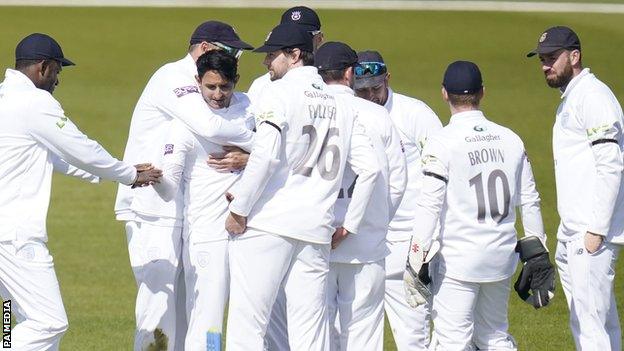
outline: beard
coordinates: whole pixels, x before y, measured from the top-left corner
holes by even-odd
[[[556,73],[553,77],[545,74],[545,78],[548,86],[552,88],[561,88],[567,86],[567,85],[573,77],[573,72],[572,65],[568,61],[560,73]]]

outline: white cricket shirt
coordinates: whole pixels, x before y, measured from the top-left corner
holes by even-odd
[[[557,207],[561,220],[558,231],[558,240],[565,241],[588,231],[605,236],[607,241],[624,245],[624,191],[622,178],[623,162],[622,150],[624,143],[622,135],[623,120],[621,107],[611,90],[586,68],[570,82],[561,96],[562,101],[557,111],[553,132],[553,148],[557,193]]]
[[[33,239],[47,241],[46,218],[49,204],[53,169],[89,180],[96,180],[91,176],[75,169],[80,168],[96,176],[116,181],[128,185],[134,182],[137,170],[130,164],[122,162],[114,158],[96,142],[90,139],[78,129],[74,123],[66,116],[59,102],[47,91],[36,88],[30,79],[19,71],[7,69],[4,80],[0,86],[0,176],[0,241]]]
[[[252,102],[255,102],[260,96],[263,90],[267,85],[271,83],[270,75],[269,71],[263,75],[255,79],[250,86],[248,90],[247,94]]]
[[[360,263],[375,262],[386,257],[390,252],[386,243],[386,237],[389,222],[392,218],[403,196],[407,180],[406,165],[398,133],[393,126],[387,111],[381,106],[355,96],[353,90],[347,86],[336,84],[329,84],[327,90],[345,97],[357,114],[360,122],[371,140],[375,156],[381,168],[381,172],[366,210],[358,234],[349,235],[341,242],[339,246],[331,251],[330,262],[351,263]],[[347,166],[342,182],[342,186],[335,205],[335,219],[334,226],[339,227],[350,204],[352,194],[355,189],[357,175],[351,168]]]
[[[165,65],[155,72],[149,81],[137,103],[132,117],[127,144],[124,155],[124,160],[133,164],[149,162],[161,168],[163,153],[161,147],[165,142],[165,137],[170,133],[172,120],[180,120],[194,133],[207,140],[222,145],[234,145],[250,151],[253,139],[253,133],[245,127],[236,125],[213,113],[203,98],[196,81],[197,69],[196,64],[190,54],[180,60]],[[156,225],[173,226],[182,226],[182,200],[181,191],[174,201],[164,202],[152,187],[129,189],[119,187],[117,195],[115,210],[118,220],[148,220]]]
[[[424,179],[422,189],[417,202],[415,235],[420,235],[427,246],[430,241],[439,218],[440,225],[440,270],[446,275],[455,279],[474,282],[494,282],[510,277],[516,269],[518,257],[514,250],[517,242],[515,226],[516,217],[515,206],[521,206],[522,218],[525,234],[538,236],[545,243],[545,238],[539,204],[539,196],[536,189],[531,168],[522,141],[513,131],[487,120],[481,111],[468,111],[453,115],[449,124],[438,132],[430,135],[425,144],[422,155]]]
[[[267,86],[257,101],[258,106],[253,108],[258,126],[256,141],[245,171],[241,179],[233,188],[234,199],[230,204],[230,211],[248,217],[248,227],[313,243],[329,244],[334,230],[332,225],[334,217],[333,207],[339,192],[347,160],[359,175],[359,191],[354,191],[352,202],[358,205],[350,207],[345,217],[344,228],[357,234],[365,210],[376,182],[379,170],[369,139],[355,122],[355,115],[348,105],[330,93],[315,67],[306,66],[292,69],[281,78]]]
[[[388,98],[384,106],[388,111],[392,121],[399,133],[407,164],[407,186],[402,200],[393,219],[390,223],[387,238],[391,242],[409,240],[416,224],[414,218],[416,202],[422,182],[422,173],[421,152],[425,141],[430,134],[441,129],[442,125],[436,114],[424,102],[395,92],[388,88]]]
[[[163,155],[163,181],[153,186],[165,201],[171,201],[177,194],[179,189],[183,189],[184,213],[184,232],[188,235],[194,235],[194,242],[203,241],[228,240],[228,235],[225,229],[225,220],[229,211],[225,194],[240,177],[240,172],[218,172],[207,164],[208,155],[223,152],[223,145],[216,144],[197,137],[180,121],[174,119],[169,135],[165,138],[166,142],[161,149]],[[253,131],[256,122],[249,111],[250,102],[246,95],[241,93],[234,93],[229,107],[220,109],[213,109],[214,113],[235,124]]]

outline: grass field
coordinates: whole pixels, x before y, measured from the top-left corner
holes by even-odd
[[[560,94],[546,86],[537,59],[527,59],[524,54],[533,48],[542,30],[554,24],[568,24],[579,33],[584,48],[584,63],[614,90],[620,101],[624,101],[624,15],[579,14],[375,11],[342,11],[320,10],[326,39],[345,41],[357,49],[377,49],[385,55],[394,90],[425,100],[446,124],[450,113],[440,99],[440,81],[446,65],[455,59],[468,59],[478,63],[483,71],[486,95],[482,108],[490,118],[515,130],[524,140],[531,158],[542,200],[542,206],[550,247],[553,253],[557,223],[551,142],[551,129]],[[150,75],[162,64],[183,57],[188,38],[197,24],[207,19],[219,19],[233,24],[244,40],[259,45],[279,18],[281,10],[266,10],[103,8],[32,8],[0,7],[0,66],[12,67],[15,44],[25,35],[38,31],[50,34],[61,43],[66,55],[78,65],[64,70],[60,77],[61,83],[55,93],[68,115],[89,135],[100,142],[115,156],[122,156],[133,107]],[[48,226],[51,247],[71,327],[62,341],[62,350],[130,350],[133,338],[135,285],[129,263],[123,226],[114,220],[113,207],[116,185],[109,182],[96,186],[55,175]],[[536,311],[512,295],[510,305],[511,330],[522,350],[572,350],[573,345],[567,322],[565,299],[558,284],[557,295],[551,307]],[[264,72],[261,55],[245,53],[241,60],[239,90],[246,90],[251,80]],[[624,259],[619,259],[617,286],[619,310],[624,309],[624,292],[621,275],[624,271]],[[386,327],[386,350],[395,350],[390,333]]]

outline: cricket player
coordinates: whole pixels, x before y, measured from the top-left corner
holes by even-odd
[[[561,220],[557,234],[556,260],[560,277],[570,312],[570,325],[577,350],[621,350],[621,333],[614,291],[615,265],[621,246],[624,242],[624,196],[622,176],[623,164],[622,109],[613,92],[583,65],[580,40],[575,32],[567,27],[558,26],[547,29],[539,38],[536,49],[530,52],[527,56],[539,55],[542,69],[548,86],[559,89],[562,94],[553,129],[553,149],[557,195],[557,207]]]
[[[317,13],[313,9],[303,6],[296,6],[287,10],[282,14],[280,24],[284,24],[291,23],[299,26],[310,33],[313,37],[313,44],[314,52],[323,43],[324,35],[321,29],[321,24]],[[253,81],[247,93],[252,101],[256,101],[261,92],[268,83],[276,79],[268,72]]]
[[[228,257],[228,234],[225,229],[225,219],[228,213],[228,203],[224,195],[240,176],[240,172],[219,172],[207,164],[208,155],[223,152],[222,146],[197,137],[180,121],[174,120],[162,150],[163,154],[163,181],[154,188],[165,201],[173,200],[179,189],[183,188],[184,208],[184,223],[182,252],[185,280],[187,314],[189,318],[189,327],[186,335],[185,350],[194,350],[221,349],[220,344],[224,311],[228,294],[229,280]],[[236,124],[253,130],[255,126],[254,118],[248,110],[250,103],[245,94],[233,92],[238,80],[237,59],[224,52],[212,50],[202,54],[197,61],[198,83],[203,97],[214,113]]]
[[[358,65],[355,69],[355,91],[358,96],[385,107],[389,113],[392,121],[399,133],[407,164],[407,186],[402,200],[388,228],[387,241],[390,253],[385,260],[386,277],[385,286],[385,311],[389,321],[398,351],[424,350],[428,347],[430,331],[429,321],[430,303],[419,306],[414,310],[406,301],[403,283],[403,275],[405,268],[405,253],[409,251],[410,238],[417,223],[414,218],[416,202],[423,180],[421,157],[422,148],[428,136],[442,128],[442,124],[437,116],[424,102],[395,92],[389,85],[390,74],[381,54],[377,51],[367,50],[358,53]]]
[[[15,69],[6,69],[5,79],[0,86],[0,122],[3,126],[0,132],[0,259],[0,294],[3,300],[13,300],[13,312],[17,323],[12,331],[12,349],[21,351],[40,350],[58,350],[61,337],[67,329],[68,323],[61,296],[52,258],[47,248],[46,218],[49,205],[53,170],[85,179],[95,181],[95,176],[113,180],[125,185],[141,186],[157,182],[161,172],[148,165],[133,166],[112,157],[103,147],[83,134],[65,114],[60,104],[51,94],[59,83],[58,76],[64,66],[70,66],[75,64],[65,57],[59,44],[50,36],[35,32],[21,40],[15,50]]]
[[[230,244],[231,287],[226,346],[228,350],[261,351],[264,347],[264,339],[272,307],[279,290],[283,289],[287,301],[288,339],[292,350],[329,350],[329,335],[326,302],[330,244],[338,245],[349,233],[357,236],[364,212],[376,183],[379,169],[369,140],[356,122],[353,111],[329,91],[313,65],[312,35],[295,25],[281,24],[274,28],[258,52],[266,52],[265,63],[276,80],[264,90],[255,111],[258,125],[255,143],[243,176],[227,197],[231,200],[225,228],[235,237]],[[342,178],[347,161],[359,176],[343,226],[347,231],[332,238],[333,206],[339,192]]]
[[[138,101],[133,114],[124,159],[133,162],[138,159],[148,160],[160,166],[163,155],[162,146],[170,132],[172,121],[179,120],[200,138],[217,144],[237,146],[249,152],[254,135],[248,128],[229,121],[214,113],[203,99],[196,79],[197,69],[195,62],[200,55],[211,50],[222,50],[236,57],[252,46],[241,40],[230,25],[216,21],[207,21],[197,26],[190,39],[188,53],[183,59],[165,65],[154,73]],[[132,190],[119,187],[115,210],[118,220],[125,221],[130,261],[138,287],[136,307],[136,329],[134,350],[141,350],[155,341],[168,344],[168,349],[173,349],[176,338],[176,323],[184,324],[176,320],[176,283],[178,279],[181,255],[183,216],[183,200],[181,187],[173,201],[165,202],[152,187]]]
[[[516,350],[517,346],[509,333],[507,316],[510,281],[518,261],[516,246],[525,265],[524,281],[535,282],[530,287],[537,295],[537,307],[546,305],[552,295],[538,293],[554,290],[554,269],[548,260],[538,195],[529,161],[522,142],[514,132],[487,119],[479,109],[484,92],[479,68],[473,62],[457,61],[450,64],[444,74],[442,94],[452,113],[449,125],[429,136],[422,153],[424,178],[415,213],[416,224],[409,253],[408,266],[405,275],[407,298],[411,305],[424,303],[426,295],[419,289],[418,274],[424,251],[434,250],[433,235],[439,219],[440,224],[438,261],[433,278],[432,316],[434,328],[430,350],[470,350],[479,349]],[[529,238],[518,241],[515,232],[516,206],[521,208],[524,231]]]
[[[386,236],[388,225],[400,203],[405,190],[407,178],[405,158],[403,154],[398,133],[395,129],[386,110],[381,106],[355,96],[352,89],[354,80],[354,68],[359,60],[356,52],[346,44],[338,42],[327,42],[318,49],[315,55],[315,65],[330,91],[344,98],[357,113],[359,122],[363,125],[371,141],[381,172],[357,235],[348,235],[340,244],[333,247],[330,256],[329,286],[328,293],[329,318],[333,350],[382,350],[383,346],[385,258],[389,252],[386,243]],[[347,166],[335,207],[335,220],[336,234],[340,235],[345,229],[341,226],[346,211],[350,204],[352,189],[357,181],[355,173]]]

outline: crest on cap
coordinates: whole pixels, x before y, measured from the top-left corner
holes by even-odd
[[[294,21],[299,21],[297,20],[301,19],[301,11],[293,11],[291,14],[291,19]]]
[[[539,43],[541,43],[545,41],[547,37],[547,32],[545,32],[540,36],[539,41]]]

